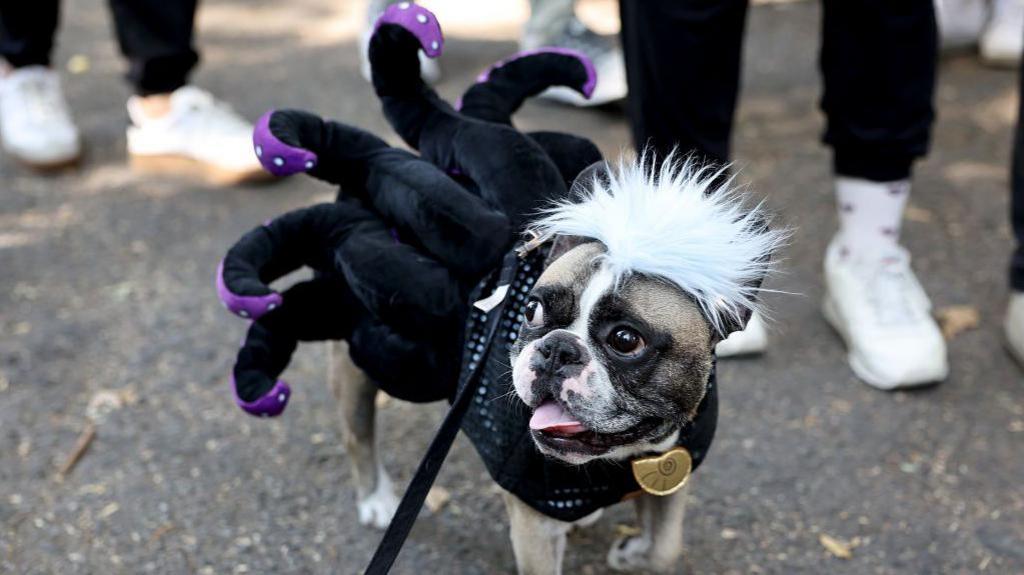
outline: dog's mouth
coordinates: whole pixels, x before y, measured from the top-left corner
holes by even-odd
[[[662,423],[658,418],[646,418],[636,425],[624,431],[615,433],[603,433],[594,431],[588,428],[565,409],[561,403],[553,399],[548,399],[540,404],[534,411],[529,424],[532,436],[541,444],[555,451],[579,453],[589,455],[600,455],[616,447],[633,443],[644,438]]]

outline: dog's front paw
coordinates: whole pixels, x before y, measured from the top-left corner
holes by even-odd
[[[381,482],[375,490],[368,496],[360,500],[357,504],[358,517],[361,524],[378,529],[386,529],[390,523],[397,509],[400,500],[394,493],[389,482]]]
[[[607,556],[607,563],[613,570],[629,572],[643,570],[657,572],[671,572],[676,566],[678,557],[661,557],[653,552],[651,539],[643,535],[632,535],[618,538],[613,544]]]
[[[648,564],[648,554],[651,544],[650,539],[641,535],[622,536],[616,540],[609,551],[607,558],[608,565],[613,569],[619,571],[630,571],[647,568]]]

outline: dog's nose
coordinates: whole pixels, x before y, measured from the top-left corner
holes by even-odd
[[[554,370],[567,365],[578,365],[584,363],[582,351],[575,336],[565,333],[555,333],[551,334],[538,344],[537,350],[547,361],[549,368]]]

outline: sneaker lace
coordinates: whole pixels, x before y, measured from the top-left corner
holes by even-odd
[[[904,255],[893,255],[885,258],[878,264],[865,286],[867,290],[867,299],[875,324],[889,328],[910,325],[919,321],[921,313],[919,292],[920,288],[909,264],[909,259]]]

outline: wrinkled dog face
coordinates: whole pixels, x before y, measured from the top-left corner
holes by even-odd
[[[534,411],[530,424],[533,439],[543,453],[577,465],[596,458],[620,459],[649,450],[666,448],[675,440],[681,424],[692,417],[704,394],[705,384],[712,365],[713,331],[697,306],[679,290],[663,282],[635,275],[615,289],[612,274],[600,266],[601,243],[587,243],[572,249],[549,266],[532,291],[520,337],[512,350],[513,379],[516,395]]]

